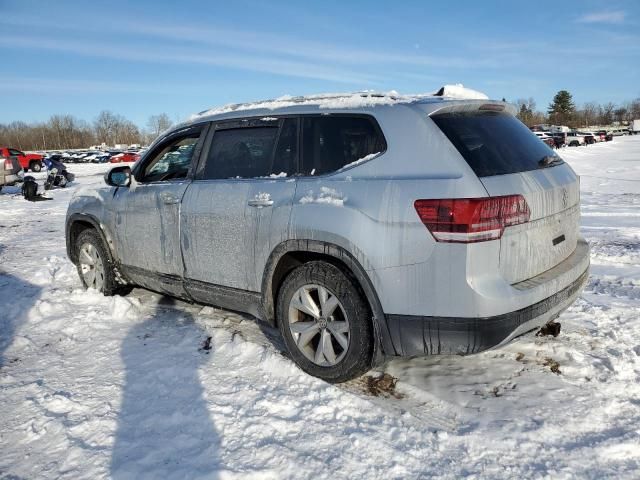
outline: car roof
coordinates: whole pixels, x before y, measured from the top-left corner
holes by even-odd
[[[435,92],[425,94],[403,95],[394,91],[388,92],[379,92],[367,91],[348,93],[335,93],[293,97],[285,96],[274,99],[246,103],[230,104],[206,110],[193,115],[185,122],[170,129],[172,131],[194,124],[206,121],[253,117],[294,114],[327,113],[339,112],[343,113],[350,112],[357,113],[370,112],[384,106],[403,105],[420,105],[424,108],[432,111],[440,109],[444,103],[483,103],[489,101],[493,103],[485,94],[462,86],[463,85],[446,85]]]

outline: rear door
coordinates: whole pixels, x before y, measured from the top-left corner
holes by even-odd
[[[490,196],[521,194],[526,199],[531,215],[528,223],[507,227],[500,241],[500,269],[503,277],[512,284],[531,278],[555,266],[569,256],[576,248],[579,232],[579,179],[570,167],[524,125],[514,117],[506,113],[475,110],[457,113],[451,112],[435,115],[431,117],[458,150],[479,178]]]
[[[260,292],[260,279],[262,271],[256,268],[256,257],[262,258],[269,244],[256,244],[257,236],[271,230],[273,224],[286,228],[295,185],[274,159],[284,119],[269,118],[216,122],[209,136],[204,154],[194,181],[185,194],[181,222],[181,237],[185,266],[185,276],[190,294],[200,301],[218,303],[206,286],[211,284],[252,292]]]

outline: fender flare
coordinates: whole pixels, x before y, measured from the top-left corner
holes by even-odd
[[[113,261],[115,258],[112,245],[109,241],[99,221],[93,215],[80,213],[74,213],[67,218],[65,228],[65,234],[67,254],[68,257],[75,265],[76,261],[74,251],[74,246],[71,237],[71,229],[74,224],[78,222],[89,223],[99,234],[104,243],[107,247]]]
[[[273,285],[272,281],[277,266],[284,255],[295,252],[316,253],[332,257],[346,265],[360,285],[371,308],[375,339],[374,364],[379,365],[385,355],[392,356],[397,355],[394,348],[384,312],[376,291],[367,273],[358,260],[348,251],[342,247],[325,241],[306,239],[293,239],[282,242],[273,249],[266,264],[263,274],[262,283],[262,303],[264,314],[264,319],[272,325],[276,326]]]

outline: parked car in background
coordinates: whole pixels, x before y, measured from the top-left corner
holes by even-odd
[[[599,142],[600,136],[588,131],[580,131],[582,132],[578,132],[578,134],[583,136],[586,144],[589,145]]]
[[[552,133],[552,137],[554,141],[555,147],[556,148],[561,148],[567,146],[567,133],[563,132],[559,132],[555,133]]]
[[[0,156],[5,157],[16,157],[22,168],[26,171],[30,170],[34,172],[40,172],[43,166],[42,162],[43,156],[39,154],[29,153],[25,153],[14,148],[6,147],[0,147]]]
[[[5,186],[11,186],[20,181],[21,179],[20,175],[23,169],[17,158],[13,156],[8,157],[0,156],[0,191]]]
[[[613,139],[613,135],[609,132],[605,130],[600,130],[596,133],[599,134],[603,142],[604,141],[612,141]]]
[[[551,136],[546,132],[534,131],[533,133],[539,138],[546,144],[552,148],[557,148],[556,145],[554,138]]]
[[[586,145],[585,139],[584,135],[580,134],[579,133],[575,131],[571,131],[566,134],[566,142],[568,146],[579,146]]]
[[[115,166],[106,174],[104,187],[79,190],[69,203],[66,222],[67,252],[85,287],[110,295],[135,285],[198,302],[246,312],[277,326],[291,357],[305,372],[332,382],[346,381],[365,373],[386,356],[465,355],[496,347],[552,321],[578,297],[588,278],[589,246],[580,235],[580,194],[578,177],[569,166],[514,116],[514,108],[499,101],[448,98],[446,87],[432,97],[393,97],[365,94],[297,99],[294,103],[249,104],[224,115],[204,113],[162,134],[134,166]]]
[[[136,153],[130,152],[122,152],[111,157],[110,160],[111,163],[113,163],[136,162],[140,157],[141,156]]]

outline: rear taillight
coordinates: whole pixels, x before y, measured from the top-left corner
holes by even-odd
[[[503,234],[505,227],[529,222],[530,210],[522,194],[496,197],[461,199],[440,199],[416,200],[414,206],[421,220],[438,242],[471,243],[499,239]]]
[[[13,167],[12,162],[8,159],[0,159],[0,163],[1,161],[4,165],[4,169],[5,171],[9,171],[13,169]]]

